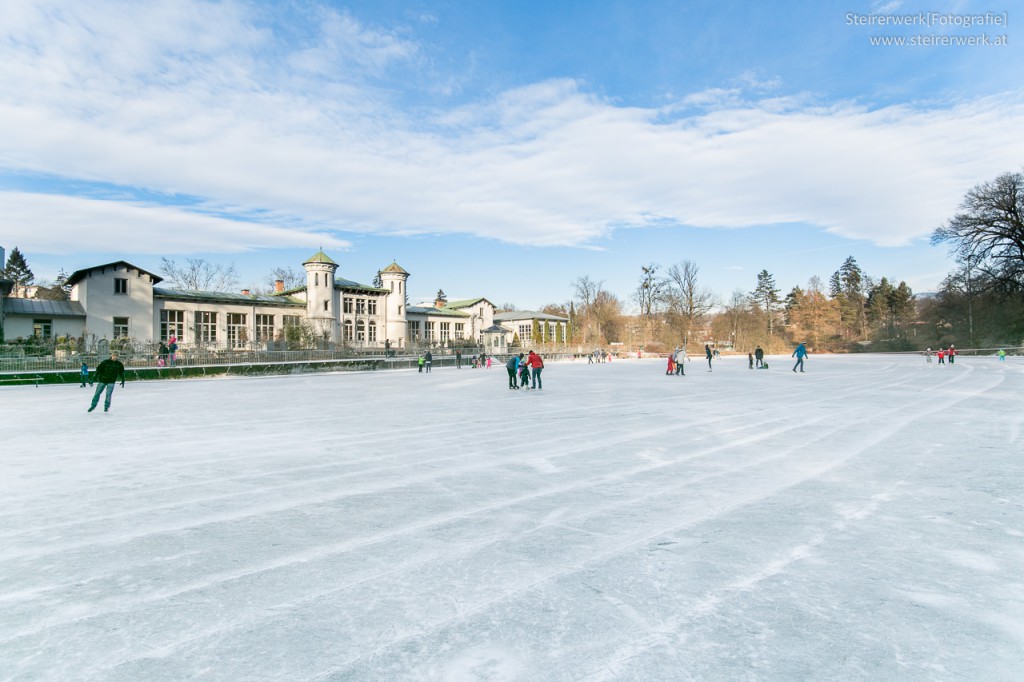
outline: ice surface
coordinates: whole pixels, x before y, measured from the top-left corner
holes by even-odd
[[[181,680],[1019,680],[1024,669],[1024,360],[960,357],[954,366],[927,365],[919,356],[810,356],[806,375],[792,374],[787,358],[772,358],[770,370],[747,370],[746,358],[723,358],[711,373],[694,360],[685,378],[665,376],[662,360],[547,364],[543,391],[509,391],[503,368],[128,383],[115,391],[111,413],[85,413],[91,390],[75,386],[0,388],[0,680]]]

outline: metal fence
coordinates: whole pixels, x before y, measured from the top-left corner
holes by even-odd
[[[206,350],[190,349],[180,350],[173,356],[163,357],[149,349],[144,351],[118,350],[118,359],[129,369],[172,367],[202,367],[228,365],[281,364],[316,363],[375,360],[384,362],[387,367],[396,369],[416,366],[420,352],[407,350],[359,350],[338,348],[330,350],[269,351],[265,350]],[[110,353],[57,351],[43,355],[26,354],[16,346],[0,347],[0,374],[12,374],[30,372],[79,372],[83,360],[91,370]],[[450,349],[431,349],[433,367],[456,366],[455,351]],[[475,353],[462,352],[462,367],[470,367]],[[508,357],[508,353],[494,356],[496,362]],[[558,357],[557,353],[542,354],[546,357]]]

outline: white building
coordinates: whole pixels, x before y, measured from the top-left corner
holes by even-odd
[[[145,344],[176,338],[180,347],[237,348],[269,348],[285,337],[286,327],[303,325],[325,343],[371,348],[482,343],[484,330],[494,326],[494,306],[485,297],[421,307],[407,305],[407,272],[394,262],[379,272],[378,286],[363,284],[337,276],[338,264],[320,250],[303,264],[307,277],[306,285],[285,291],[281,281],[273,294],[192,291],[161,287],[162,277],[122,260],[78,270],[67,279],[72,291],[68,302],[9,298],[10,286],[0,286],[0,320],[6,341],[30,337],[82,337],[113,340],[124,336]]]
[[[507,330],[506,345],[511,346],[518,344],[519,347],[563,345],[569,342],[568,318],[537,311],[512,311],[495,315],[493,320]]]

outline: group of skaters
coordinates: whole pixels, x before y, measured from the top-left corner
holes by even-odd
[[[948,358],[949,364],[954,364],[955,358],[958,353],[955,348],[955,346],[951,344],[948,349],[940,349],[934,353],[938,359],[938,364],[945,364],[946,359]],[[929,346],[924,352],[927,364],[932,364],[933,351]],[[999,351],[1005,356],[1002,350]],[[999,360],[1003,360],[1002,356]]]
[[[541,374],[544,367],[543,359],[531,349],[526,356],[522,352],[517,355],[512,355],[505,365],[508,373],[510,390],[517,390],[521,388],[542,390]]]
[[[611,353],[600,349],[595,349],[592,353],[588,353],[587,356],[588,364],[592,364],[612,361],[612,357]]]
[[[482,367],[491,368],[492,362],[491,358],[485,354],[481,353],[470,356],[469,363],[472,368]],[[461,350],[455,350],[455,365],[456,369],[461,369],[463,359]]]
[[[685,363],[690,359],[684,346],[678,346],[673,352],[668,354],[666,375],[685,376]],[[764,350],[759,346],[754,351],[748,352],[749,369],[768,369],[768,364],[765,360]],[[791,355],[797,359],[792,371],[804,373],[804,360],[809,354],[804,343],[800,343]],[[709,372],[713,371],[713,361],[721,358],[720,351],[709,344],[705,344],[704,349]]]

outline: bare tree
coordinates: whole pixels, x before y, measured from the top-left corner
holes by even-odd
[[[273,292],[276,281],[282,281],[286,290],[298,288],[306,284],[306,273],[303,271],[299,271],[292,267],[279,267],[272,270],[267,276],[267,281],[269,285],[269,290]]]
[[[161,260],[161,268],[169,285],[173,288],[198,291],[213,291],[224,292],[236,289],[238,285],[238,275],[234,264],[226,266],[219,264],[214,264],[201,258],[187,258],[184,264],[180,265],[172,259],[163,256]]]
[[[575,300],[578,305],[576,311],[579,320],[578,324],[582,333],[582,342],[586,345],[590,336],[595,334],[600,337],[600,326],[595,315],[595,304],[603,291],[602,287],[603,283],[592,280],[587,276],[581,276],[572,282],[575,294]]]
[[[668,294],[671,310],[682,319],[681,327],[684,343],[688,343],[690,333],[714,307],[717,303],[715,294],[709,289],[699,286],[698,281],[699,267],[691,261],[685,260],[678,264],[672,266],[667,270]]]
[[[968,192],[960,206],[960,211],[947,224],[936,229],[932,237],[932,244],[949,242],[961,262],[966,262],[967,269],[976,268],[982,275],[981,279],[1004,287],[1018,289],[1024,285],[1024,173],[1005,173],[991,182],[980,184]]]

